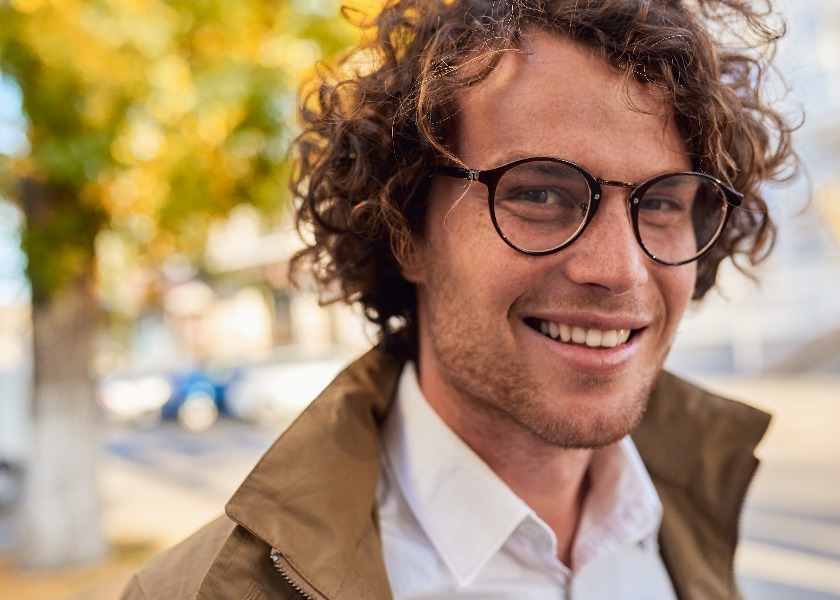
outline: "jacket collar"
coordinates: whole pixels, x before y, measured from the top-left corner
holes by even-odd
[[[375,499],[380,455],[378,431],[395,393],[402,363],[380,349],[373,349],[340,374],[268,451],[225,507],[229,517],[279,551],[302,576],[327,598],[392,598],[381,551]],[[752,452],[769,424],[769,414],[708,394],[664,372],[652,392],[647,412],[633,437],[665,507],[660,540],[665,561],[680,598],[714,597],[725,598],[734,596],[732,563],[743,496],[758,462]]]
[[[372,350],[339,375],[266,453],[226,506],[228,516],[273,547],[278,549],[300,575],[327,598],[390,598],[390,590],[380,546],[375,496],[379,473],[379,428],[394,395],[401,364],[378,350]]]
[[[744,498],[758,464],[753,452],[769,425],[771,415],[747,405],[710,394],[664,371],[652,391],[646,413],[639,427],[632,435],[664,506],[663,522],[660,531],[661,551],[680,598],[738,598],[733,568],[735,550]]]

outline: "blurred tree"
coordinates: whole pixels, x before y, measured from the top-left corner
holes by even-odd
[[[97,251],[113,252],[116,238],[122,253],[153,265],[175,252],[196,260],[202,253],[208,225],[240,203],[251,203],[270,213],[286,200],[284,164],[296,91],[304,69],[344,48],[354,33],[339,15],[338,0],[0,0],[0,70],[19,87],[30,147],[16,157],[0,156],[0,190],[19,204],[26,218],[22,239],[32,291],[35,364],[33,399],[34,449],[28,472],[28,495],[21,557],[33,567],[60,567],[97,557],[105,550],[99,523],[94,464],[97,451],[91,363],[101,310],[97,290],[126,273],[97,269]],[[97,242],[107,232],[109,243]]]

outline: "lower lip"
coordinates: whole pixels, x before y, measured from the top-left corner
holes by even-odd
[[[586,373],[607,375],[627,367],[639,350],[641,340],[644,335],[644,330],[635,330],[626,343],[613,347],[591,347],[580,344],[562,342],[542,334],[523,322],[522,325],[530,335],[536,336],[542,341],[542,345],[555,356],[562,361],[566,367]]]

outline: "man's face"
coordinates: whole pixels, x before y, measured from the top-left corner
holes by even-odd
[[[667,355],[679,321],[692,295],[696,272],[694,264],[678,267],[661,266],[645,256],[635,240],[628,209],[628,190],[604,186],[600,208],[582,236],[567,248],[550,256],[525,256],[506,245],[492,227],[485,185],[439,176],[431,188],[424,236],[420,243],[421,268],[405,275],[417,284],[418,302],[420,384],[428,400],[454,430],[468,439],[476,435],[501,437],[516,431],[562,447],[594,447],[614,442],[632,430],[641,418],[649,391]],[[580,46],[556,36],[536,32],[525,39],[522,51],[508,53],[488,79],[458,97],[456,154],[473,169],[487,169],[524,157],[553,156],[577,162],[599,178],[637,183],[658,174],[691,168],[666,103],[655,86],[625,85],[622,76]],[[611,348],[560,341],[540,332],[543,326],[579,328],[595,342],[599,332],[630,330],[629,340]]]

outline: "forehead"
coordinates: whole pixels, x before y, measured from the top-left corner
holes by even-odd
[[[672,117],[672,110],[663,93],[654,85],[644,85],[625,77],[593,51],[562,36],[543,32],[530,32],[525,35],[520,49],[506,53],[484,81],[460,92],[456,100],[457,111],[456,154],[472,168],[487,168],[528,156],[557,156],[578,162],[600,177],[633,181],[664,172],[690,168],[690,162]]]

